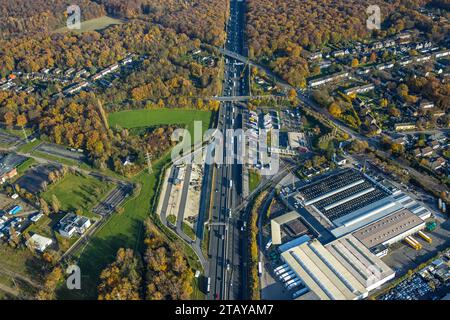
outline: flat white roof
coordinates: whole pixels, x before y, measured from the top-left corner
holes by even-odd
[[[359,241],[351,235],[347,235],[324,246],[317,239],[304,243],[281,254],[282,258],[313,293],[323,300],[350,300],[359,299],[367,296],[368,292],[377,286],[393,278],[395,274],[388,266],[372,253]]]

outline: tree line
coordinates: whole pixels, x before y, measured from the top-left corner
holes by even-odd
[[[181,248],[174,244],[169,242],[151,222],[147,221],[146,226],[145,251],[143,255],[130,249],[120,248],[117,254],[116,260],[103,270],[100,276],[100,283],[98,287],[98,298],[102,300],[138,300],[142,299],[153,300],[183,300],[190,299],[193,291],[192,283],[194,278],[193,272],[189,266]]]

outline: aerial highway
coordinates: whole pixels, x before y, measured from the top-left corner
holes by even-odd
[[[227,146],[223,153],[223,164],[216,164],[214,178],[212,182],[212,190],[211,219],[209,225],[210,232],[209,255],[210,299],[242,299],[242,291],[240,278],[242,273],[241,252],[246,246],[241,245],[244,240],[240,233],[239,221],[232,213],[234,208],[242,201],[242,164],[237,163],[234,153],[230,149],[237,150],[237,137],[226,137],[226,131],[230,129],[238,129],[243,127],[243,109],[233,101],[226,101],[220,107],[218,128],[224,135],[224,146]],[[248,70],[245,69],[245,65],[232,58],[225,58],[223,95],[232,97],[248,95]],[[230,18],[227,27],[227,38],[226,49],[242,55],[244,48],[244,1],[231,1]],[[232,164],[229,159],[233,159]]]

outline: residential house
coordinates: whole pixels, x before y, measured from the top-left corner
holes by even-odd
[[[440,145],[438,141],[432,140],[434,141],[430,141],[428,144],[428,146],[429,146],[434,150],[438,150],[440,147]]]
[[[433,149],[430,147],[426,147],[421,149],[421,156],[424,157],[428,157],[433,155]]]
[[[413,152],[414,157],[416,157],[416,158],[420,156],[421,156],[422,153],[420,149],[418,148],[414,149]]]
[[[425,110],[434,108],[434,103],[429,101],[424,100],[420,102],[419,107],[421,110]]]
[[[366,84],[368,85],[364,85],[351,88],[344,90],[344,94],[349,95],[357,94],[359,93],[363,93],[371,91],[375,89],[375,86],[372,84]]]
[[[311,88],[320,86],[330,82],[346,78],[351,74],[348,72],[341,72],[332,75],[320,78],[315,79],[310,81],[309,84],[309,85]]]
[[[6,154],[0,155],[0,184],[4,184],[7,180],[12,178],[17,175],[17,170],[16,168],[28,158],[16,154],[10,153]]]
[[[394,125],[394,129],[397,131],[413,130],[416,129],[416,125],[413,123],[398,123]]]
[[[430,161],[430,166],[432,170],[436,170],[435,171],[440,169],[446,164],[446,160],[444,158],[440,157],[435,160],[431,162]]]

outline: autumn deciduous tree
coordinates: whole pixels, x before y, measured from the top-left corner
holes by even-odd
[[[342,114],[342,110],[340,106],[335,102],[334,102],[329,106],[328,110],[333,117],[339,118]]]
[[[9,127],[11,127],[14,123],[15,116],[13,112],[9,111],[4,114],[4,116],[5,124]]]
[[[55,290],[58,284],[61,279],[63,274],[62,269],[58,266],[57,265],[50,273],[46,275],[45,280],[44,286],[43,287],[37,294],[36,298],[39,300],[51,300],[55,299]]]
[[[23,114],[21,114],[17,116],[16,121],[17,126],[24,127],[27,123],[28,122],[26,116]]]
[[[393,154],[400,155],[404,153],[404,146],[401,144],[397,143],[393,143],[391,146],[391,151]]]
[[[98,300],[139,300],[142,281],[142,263],[139,256],[136,255],[132,249],[126,249],[122,248],[118,250],[115,261],[102,271],[100,277],[100,284],[98,287]]]
[[[45,215],[49,215],[50,214],[50,210],[48,204],[45,200],[46,199],[40,198],[40,208]]]
[[[61,209],[61,205],[59,200],[56,195],[53,194],[52,197],[52,209],[54,213],[59,213],[60,209]]]

